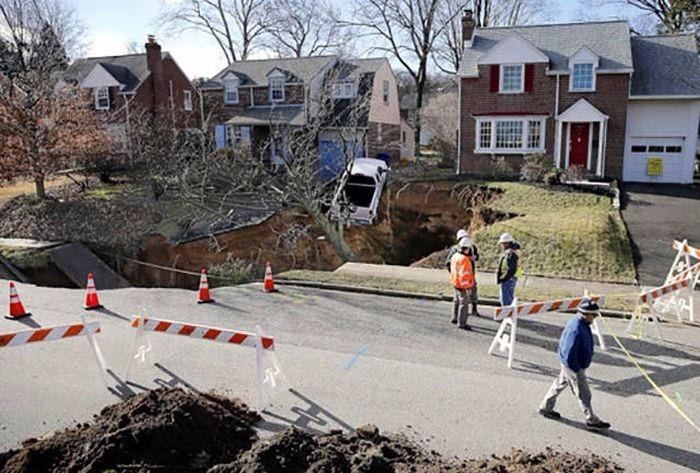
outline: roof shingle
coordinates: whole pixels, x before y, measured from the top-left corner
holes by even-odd
[[[631,96],[677,95],[687,95],[700,96],[700,62],[695,38],[693,34],[641,36],[631,38],[631,42],[634,65],[634,72],[632,77]]]

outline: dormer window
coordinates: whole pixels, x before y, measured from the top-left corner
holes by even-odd
[[[283,102],[285,98],[285,94],[284,90],[285,80],[283,77],[273,77],[269,79],[269,96],[271,102]]]
[[[110,98],[109,91],[108,87],[98,87],[94,89],[95,110],[110,110]]]
[[[332,97],[335,99],[344,99],[353,98],[355,95],[355,84],[352,82],[337,82],[332,84],[331,89]]]
[[[570,91],[591,91],[595,90],[595,69],[593,63],[577,63],[573,64],[571,76],[571,84]]]
[[[500,66],[500,77],[499,92],[504,93],[524,93],[524,68],[523,64],[504,64]]]
[[[224,88],[224,104],[235,104],[239,103],[239,92],[238,87],[239,83],[238,79],[233,77],[225,78],[223,82]]]

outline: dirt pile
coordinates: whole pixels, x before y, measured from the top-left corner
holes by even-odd
[[[91,422],[59,432],[43,440],[30,439],[24,442],[22,450],[6,452],[0,455],[0,468],[6,473],[103,471],[110,469],[125,469],[129,465],[144,465],[202,471],[213,465],[229,461],[250,448],[257,438],[252,426],[260,417],[237,401],[209,394],[195,394],[176,389],[159,389],[138,395],[123,402],[106,408]]]
[[[198,394],[175,389],[159,389],[138,395],[119,404],[106,408],[91,422],[58,432],[42,440],[31,439],[24,442],[22,449],[0,453],[0,471],[9,473],[110,471],[119,472],[183,471],[209,473],[401,473],[408,472],[429,473],[446,472],[465,473],[488,472],[538,473],[551,472],[616,473],[623,470],[616,464],[594,454],[580,455],[548,449],[538,454],[515,449],[505,456],[470,460],[446,459],[435,451],[426,449],[403,436],[381,434],[375,426],[367,425],[348,433],[333,431],[328,434],[315,434],[289,428],[265,440],[259,440],[253,427],[261,418],[238,401],[210,394]]]

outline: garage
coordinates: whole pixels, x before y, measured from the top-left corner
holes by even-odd
[[[656,137],[636,138],[632,137],[627,144],[629,148],[626,152],[627,158],[625,164],[625,181],[642,182],[679,183],[685,181],[688,167],[685,152],[686,145],[683,137]]]

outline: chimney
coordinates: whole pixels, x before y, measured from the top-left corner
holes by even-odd
[[[166,106],[167,94],[162,62],[161,47],[157,42],[154,35],[148,35],[146,44],[145,45],[147,61],[147,67],[151,74],[151,79],[153,90],[153,103],[154,111],[159,108]]]
[[[472,41],[473,36],[476,24],[473,15],[473,11],[470,9],[465,9],[464,14],[461,21],[462,23],[462,48],[467,47],[471,47]]]

